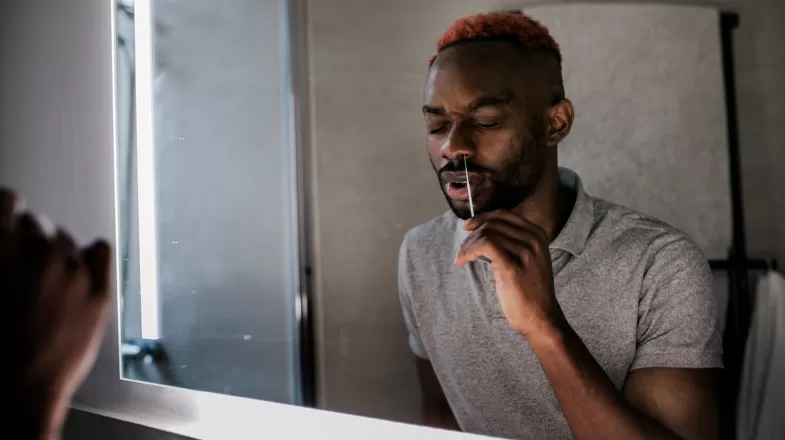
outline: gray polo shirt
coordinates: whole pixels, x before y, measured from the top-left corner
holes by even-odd
[[[687,235],[655,219],[586,194],[577,175],[563,168],[559,171],[561,184],[571,187],[577,194],[573,210],[561,232],[550,245],[556,297],[568,321],[619,391],[631,370],[650,367],[703,368],[721,367],[721,338],[717,323],[717,305],[710,268],[700,249]],[[480,261],[465,267],[454,266],[454,257],[467,234],[462,228],[463,223],[450,211],[407,232],[399,254],[399,292],[413,354],[430,360],[452,410],[464,431],[509,438],[553,439],[572,438],[569,428],[543,371],[526,340],[510,327],[497,300],[490,264]]]

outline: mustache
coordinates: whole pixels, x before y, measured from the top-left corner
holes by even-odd
[[[482,166],[467,160],[464,168],[464,161],[465,160],[461,159],[456,161],[450,161],[439,169],[437,171],[438,175],[442,175],[448,172],[465,172],[467,169],[469,173],[486,174],[493,174],[493,170]],[[434,169],[436,168],[434,165]]]

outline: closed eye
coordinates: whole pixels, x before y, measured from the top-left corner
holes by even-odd
[[[447,131],[447,125],[442,125],[444,126],[439,126],[429,127],[428,132],[429,130],[429,134],[439,134],[443,133]]]
[[[476,125],[484,129],[491,129],[499,126],[499,122],[482,122],[478,121],[477,120]]]

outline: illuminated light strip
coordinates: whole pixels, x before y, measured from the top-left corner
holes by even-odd
[[[153,45],[151,0],[135,0],[134,5],[134,17],[136,89],[136,127],[138,221],[139,229],[139,258],[141,309],[141,333],[143,339],[156,340],[160,337],[158,254],[156,195],[156,183],[153,88]]]

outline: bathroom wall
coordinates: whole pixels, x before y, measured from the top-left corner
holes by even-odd
[[[428,59],[441,32],[458,17],[477,12],[515,9],[544,2],[540,0],[438,0],[424,1],[310,0],[308,4],[312,156],[314,167],[315,257],[320,405],[328,409],[408,421],[417,421],[419,409],[418,385],[400,314],[396,290],[397,249],[404,232],[447,208],[424,152],[424,128],[419,109]],[[785,119],[785,86],[774,78],[785,78],[785,53],[777,44],[785,39],[785,2],[770,0],[730,0],[722,1],[671,1],[665,3],[711,5],[740,12],[742,21],[735,40],[745,205],[750,255],[785,257],[785,178],[778,170],[785,166],[785,125],[774,123]]]

